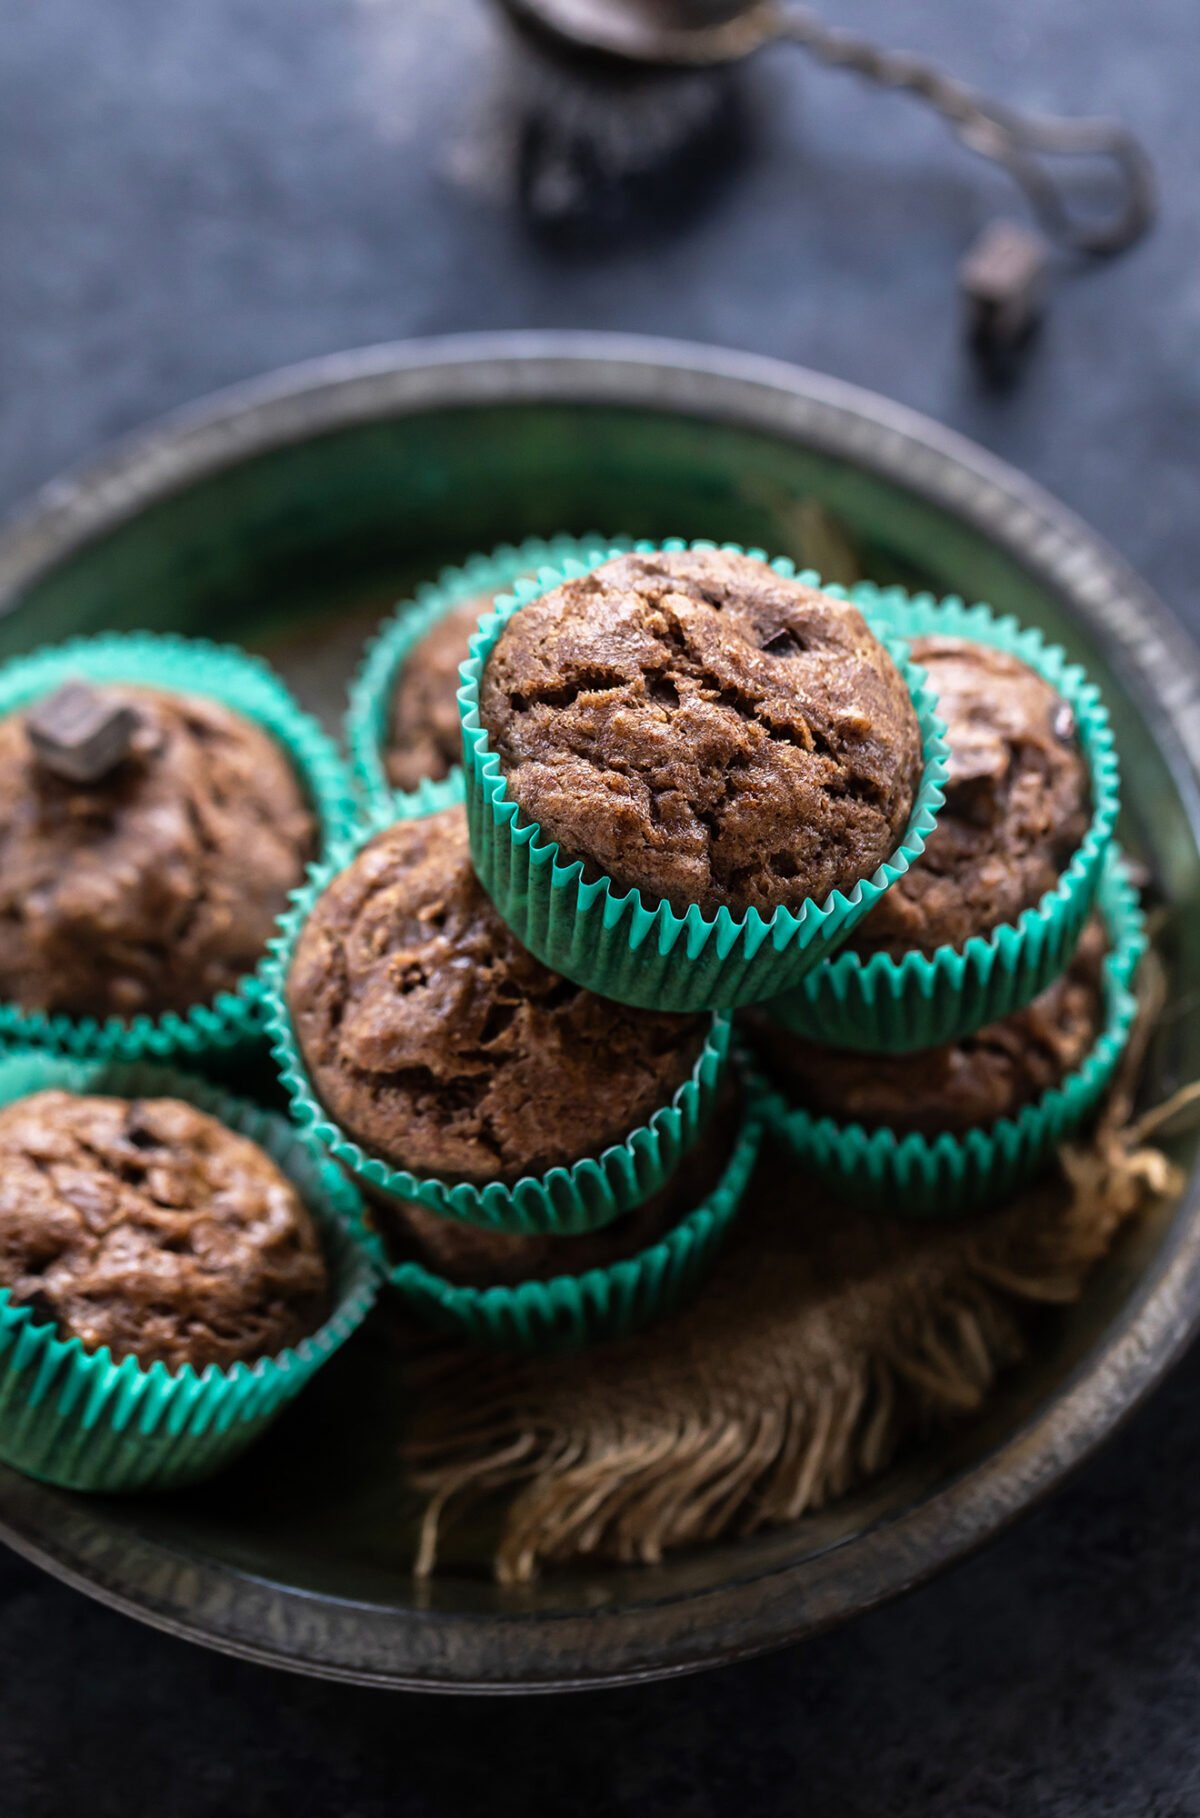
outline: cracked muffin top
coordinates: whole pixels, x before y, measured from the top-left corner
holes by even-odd
[[[645,1121],[688,1078],[703,1045],[709,1019],[636,1010],[603,999],[549,972],[519,944],[496,913],[471,868],[465,811],[459,805],[430,816],[398,823],[373,838],[318,898],[301,932],[287,982],[287,999],[297,1041],[317,1097],[344,1131],[373,1155],[418,1175],[473,1182],[513,1181],[602,1152]]]
[[[258,963],[290,890],[300,883],[316,843],[316,823],[287,754],[264,729],[215,700],[120,684],[96,690],[106,702],[131,708],[135,717],[130,749],[113,770],[92,783],[68,782],[38,761],[21,711],[0,719],[0,995],[27,1010],[104,1018],[182,1011],[232,989]]]
[[[294,1186],[261,1148],[190,1104],[172,1099],[128,1100],[48,1089],[0,1108],[0,1284],[66,1338],[77,1337],[89,1351],[107,1345],[115,1360],[133,1354],[142,1365],[224,1367],[282,1351],[319,1328],[330,1310],[329,1279],[316,1228]]]
[[[424,778],[441,779],[462,761],[462,725],[457,699],[460,665],[468,656],[468,642],[479,621],[491,608],[494,599],[488,593],[465,599],[438,621],[404,659],[392,696],[387,739],[382,761],[389,781],[395,788],[411,792]]]
[[[938,712],[947,729],[949,769],[945,804],[920,856],[859,926],[851,945],[866,957],[882,950],[897,958],[914,949],[930,954],[943,943],[960,949],[970,937],[1015,921],[1054,887],[1085,836],[1090,818],[1090,780],[1071,707],[1033,669],[1010,654],[958,637],[933,635],[913,639],[910,648],[938,697]]]
[[[919,782],[922,759],[919,723],[903,677],[855,607],[780,574],[756,559],[719,550],[623,555],[527,604],[508,621],[482,670],[479,711],[515,802],[568,857],[682,913],[693,903],[706,912],[790,909],[870,876],[901,842]]]
[[[898,1134],[960,1132],[1010,1117],[1056,1086],[1080,1066],[1097,1039],[1104,1013],[1102,963],[1107,941],[1101,918],[1094,916],[1087,925],[1069,969],[1027,1007],[952,1044],[899,1055],[860,1054],[807,1042],[763,1018],[756,1019],[756,1040],[773,1076],[793,1101],[816,1113],[869,1128],[888,1127]]]

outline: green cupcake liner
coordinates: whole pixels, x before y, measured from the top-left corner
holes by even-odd
[[[453,1284],[414,1261],[396,1265],[388,1271],[388,1281],[409,1308],[423,1320],[461,1338],[488,1347],[548,1353],[579,1350],[601,1341],[624,1337],[665,1316],[691,1294],[711,1268],[737,1214],[760,1150],[763,1122],[752,1096],[720,1179],[704,1200],[657,1242],[629,1258],[579,1274],[482,1289]]]
[[[944,1218],[982,1210],[1009,1198],[1038,1173],[1061,1145],[1087,1124],[1111,1083],[1137,1013],[1131,983],[1146,946],[1144,922],[1135,891],[1123,864],[1114,857],[1105,868],[1098,901],[1112,944],[1104,962],[1105,1024],[1081,1068],[1013,1117],[957,1135],[946,1131],[931,1137],[911,1132],[900,1137],[887,1127],[871,1129],[815,1115],[791,1103],[778,1089],[768,1086],[763,1095],[767,1124],[804,1165],[845,1197],[868,1208],[916,1218]]]
[[[357,808],[347,772],[335,746],[312,717],[302,711],[283,682],[265,662],[237,648],[169,635],[116,633],[70,641],[13,660],[0,671],[0,717],[28,705],[70,678],[133,683],[214,698],[264,727],[282,745],[306,791],[319,824],[322,853],[342,838],[353,823]],[[233,990],[182,1013],[103,1020],[25,1010],[12,1003],[0,1003],[0,1045],[43,1048],[83,1058],[204,1060],[262,1041],[265,1032],[262,976],[266,955],[262,963]]]
[[[0,1288],[0,1459],[27,1474],[66,1488],[110,1492],[175,1487],[213,1475],[250,1446],[362,1322],[378,1292],[379,1248],[362,1223],[362,1201],[353,1187],[310,1138],[280,1118],[186,1074],[144,1062],[83,1061],[33,1051],[0,1057],[0,1104],[49,1088],[124,1096],[169,1096],[184,1099],[261,1145],[293,1181],[318,1222],[333,1280],[334,1312],[318,1331],[276,1356],[221,1368],[171,1370],[160,1361],[143,1368],[132,1355],[116,1363],[106,1346],[89,1352],[77,1338],[63,1339],[29,1307],[13,1305],[7,1289]]]
[[[885,864],[846,893],[834,892],[822,903],[809,899],[796,912],[781,907],[767,918],[754,909],[737,918],[725,907],[707,916],[694,904],[681,917],[665,900],[647,905],[636,888],[622,892],[608,876],[585,880],[583,862],[562,860],[558,843],[545,838],[538,824],[524,818],[507,793],[505,778],[479,717],[478,692],[483,666],[509,618],[531,599],[597,564],[568,561],[501,597],[471,641],[458,701],[463,715],[468,814],[473,858],[483,885],[518,938],[549,967],[578,983],[626,1004],[677,1011],[731,1008],[780,995],[796,986],[807,971],[835,948],[922,851],[942,801],[946,751],[932,693],[901,642],[884,628],[883,639],[913,694],[923,735],[924,771],[903,843]],[[635,544],[644,553],[717,547],[706,541]],[[794,564],[780,557],[770,564],[780,574],[793,576]],[[599,561],[624,551],[615,547],[598,553]],[[820,586],[818,576],[807,571],[799,579]],[[843,598],[846,590],[831,585],[825,592]],[[743,552],[765,561],[762,550]],[[738,545],[720,547],[743,554]]]
[[[952,1042],[1025,1006],[1066,967],[1093,906],[1120,806],[1119,767],[1108,715],[1097,689],[1059,647],[1045,643],[1039,630],[1022,628],[1012,616],[998,617],[985,605],[966,606],[954,596],[943,600],[865,584],[851,590],[851,596],[873,620],[907,639],[936,632],[970,639],[1004,651],[1026,662],[1072,706],[1091,780],[1092,818],[1084,839],[1055,886],[1011,924],[968,940],[960,950],[945,944],[929,955],[914,951],[897,960],[882,952],[865,958],[845,950],[811,970],[794,993],[769,1005],[773,1017],[808,1039],[862,1052],[897,1053]]]
[[[594,533],[579,538],[530,539],[518,545],[503,544],[487,555],[472,555],[463,565],[446,568],[435,582],[424,584],[387,619],[367,648],[361,668],[352,683],[345,723],[345,738],[355,782],[369,814],[399,793],[387,778],[384,760],[389,735],[391,703],[406,661],[434,626],[464,599],[509,589],[518,577],[573,558],[591,563],[621,543]]]
[[[480,1186],[411,1174],[369,1154],[334,1122],[320,1102],[301,1055],[286,1000],[286,982],[300,933],[320,893],[370,839],[398,818],[416,818],[464,799],[462,772],[409,794],[378,803],[372,814],[309,879],[282,920],[267,974],[268,1020],[275,1055],[294,1119],[359,1181],[378,1192],[420,1204],[441,1215],[484,1228],[525,1234],[566,1235],[598,1230],[637,1206],[664,1186],[705,1127],[729,1059],[732,1026],[728,1017],[714,1015],[702,1050],[690,1074],[669,1100],[623,1140],[599,1154],[508,1185],[496,1181]]]

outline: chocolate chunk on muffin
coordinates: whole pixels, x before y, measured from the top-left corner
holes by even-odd
[[[29,1011],[98,1017],[156,1015],[210,1002],[255,968],[291,889],[300,883],[316,843],[316,822],[286,753],[264,729],[214,699],[108,683],[95,692],[134,718],[128,751],[109,771],[89,782],[72,781],[49,766],[31,741],[26,711],[0,719],[0,995]]]
[[[703,1047],[709,1019],[634,1010],[598,997],[550,972],[522,948],[496,913],[471,867],[465,811],[457,805],[429,817],[399,822],[372,839],[318,899],[301,932],[287,982],[287,1001],[298,1044],[316,1095],[343,1130],[373,1156],[418,1175],[482,1184],[495,1180],[507,1183],[602,1152],[647,1119],[688,1078]]]
[[[438,621],[405,658],[391,700],[387,742],[383,757],[388,781],[397,789],[411,791],[425,778],[440,780],[462,761],[462,730],[457,698],[460,665],[468,655],[468,642],[481,617],[492,608],[492,595],[484,594],[464,600]]]
[[[509,620],[482,670],[479,710],[514,800],[569,857],[682,913],[693,903],[705,911],[792,908],[868,877],[900,845],[920,780],[922,757],[919,723],[905,682],[855,607],[779,574],[759,560],[719,550],[623,555],[527,604]]]
[[[318,1329],[330,1310],[330,1283],[316,1228],[294,1187],[263,1149],[188,1103],[170,1099],[127,1100],[44,1090],[0,1109],[0,1284],[66,1338],[77,1337],[89,1351],[106,1345],[116,1360],[132,1354],[143,1365],[219,1367],[276,1354]]]
[[[1090,814],[1090,779],[1071,708],[1034,669],[1008,653],[955,636],[929,635],[912,640],[912,657],[926,669],[948,737],[949,769],[945,804],[920,856],[859,927],[851,945],[865,957],[882,950],[897,958],[911,950],[931,953],[944,944],[960,949],[970,937],[1015,921],[1053,888],[1086,835]]]
[[[771,1074],[792,1101],[815,1113],[868,1128],[889,1127],[898,1134],[960,1133],[1010,1117],[1058,1085],[1081,1065],[1099,1035],[1104,1013],[1102,962],[1106,944],[1103,924],[1095,916],[1086,926],[1070,968],[1026,1008],[952,1044],[905,1054],[865,1055],[807,1042],[760,1018],[755,1038]]]

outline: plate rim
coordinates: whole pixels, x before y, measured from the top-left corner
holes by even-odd
[[[467,405],[563,402],[623,404],[737,423],[846,458],[965,519],[1050,587],[1093,626],[1166,719],[1164,745],[1194,828],[1200,828],[1200,653],[1187,630],[1105,541],[1043,488],[954,431],[857,385],[767,357],[648,337],[571,331],[520,331],[383,344],[317,358],[229,388],[168,416],[38,490],[0,532],[0,615],[14,609],[29,586],[94,539],[210,473],[322,433],[428,409]],[[445,1664],[445,1649],[428,1647],[431,1617],[417,1609],[378,1614],[380,1623],[405,1632],[424,1664],[361,1669],[348,1660],[300,1658],[285,1640],[315,1603],[327,1610],[337,1601],[246,1574],[238,1578],[279,1643],[255,1641],[237,1631],[215,1587],[192,1582],[186,1607],[120,1583],[120,1565],[82,1562],[0,1509],[0,1540],[70,1585],[168,1633],[264,1664],[331,1679],[410,1690],[513,1692],[587,1689],[671,1677],[758,1654],[829,1627],[849,1614],[837,1599],[851,1569],[854,1613],[873,1607],[964,1558],[1044,1497],[1115,1432],[1178,1359],[1200,1324],[1200,1174],[1195,1171],[1143,1282],[1050,1404],[1033,1413],[993,1451],[900,1516],[808,1559],[726,1584],[610,1611],[438,1617],[438,1624],[456,1623],[469,1654],[473,1631],[519,1626],[525,1642],[538,1633],[565,1647],[575,1666],[564,1668],[557,1644],[546,1648],[527,1676],[497,1679]],[[74,1499],[21,1478],[19,1498],[35,1512]],[[143,1537],[162,1586],[172,1579],[170,1549]],[[722,1603],[736,1597],[740,1642],[722,1633]],[[227,1584],[227,1567],[208,1568]]]

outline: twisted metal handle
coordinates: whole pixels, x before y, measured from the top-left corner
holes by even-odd
[[[1153,171],[1148,156],[1131,132],[1116,121],[1029,114],[985,98],[914,54],[883,49],[854,33],[827,24],[807,7],[794,0],[775,9],[768,35],[799,43],[817,60],[828,67],[846,69],[884,87],[915,95],[946,119],[960,142],[977,154],[1003,166],[1024,191],[1049,237],[1073,251],[1095,255],[1113,255],[1132,245],[1152,224],[1156,207]],[[1041,160],[1060,157],[1107,161],[1112,167],[1121,191],[1120,202],[1105,219],[1084,218],[1074,210],[1067,190]]]

